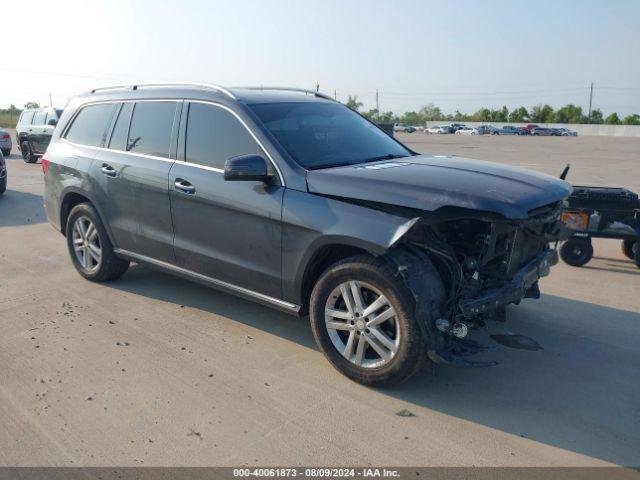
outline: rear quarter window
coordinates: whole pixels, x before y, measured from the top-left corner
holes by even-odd
[[[34,112],[32,111],[22,112],[20,119],[19,120],[19,124],[22,125],[30,125],[32,122],[34,116]]]
[[[77,114],[65,135],[65,139],[71,142],[83,145],[100,147],[104,145],[106,135],[110,120],[116,106],[115,104],[100,104],[96,105],[90,105],[85,107]]]

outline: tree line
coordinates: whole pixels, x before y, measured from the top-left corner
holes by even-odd
[[[453,113],[443,113],[440,108],[431,103],[416,111],[406,112],[399,117],[390,111],[384,112],[379,112],[375,109],[361,111],[363,104],[357,97],[349,95],[346,105],[362,114],[366,117],[379,123],[404,123],[414,125],[422,125],[429,121],[454,121],[493,122],[504,123],[508,122],[517,123],[562,123],[585,124],[632,125],[640,125],[640,114],[631,114],[621,118],[615,112],[605,117],[600,109],[593,109],[590,117],[583,111],[582,107],[571,104],[566,105],[556,110],[548,104],[539,104],[528,109],[523,106],[510,110],[505,106],[500,109],[482,108],[472,114],[463,113],[457,110]]]
[[[582,107],[570,104],[556,110],[548,104],[541,104],[533,106],[529,110],[523,106],[510,111],[505,105],[500,109],[494,109],[482,108],[472,114],[466,114],[456,110],[454,113],[443,113],[440,108],[431,103],[416,111],[406,112],[399,117],[390,111],[384,112],[379,112],[375,109],[361,111],[363,104],[357,97],[349,95],[346,105],[366,117],[379,123],[404,123],[414,125],[422,125],[429,121],[446,121],[461,122],[466,121],[507,123],[505,122],[522,123],[561,123],[584,124],[633,125],[640,125],[640,114],[631,114],[622,118],[615,112],[605,117],[600,109],[593,109],[590,117],[583,111]],[[0,109],[0,114],[17,116],[23,111],[12,104],[8,109]],[[37,102],[26,102],[23,108],[36,108],[40,106]]]

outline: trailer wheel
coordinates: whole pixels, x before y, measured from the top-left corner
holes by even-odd
[[[625,256],[631,260],[634,260],[636,257],[636,253],[638,249],[639,242],[635,240],[631,239],[626,239],[622,241],[622,251]]]
[[[569,265],[578,267],[584,265],[590,261],[593,255],[593,249],[591,239],[577,238],[571,238],[562,244],[560,251],[561,258]]]

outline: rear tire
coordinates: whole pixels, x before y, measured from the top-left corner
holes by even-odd
[[[5,190],[6,192],[7,181],[7,177],[6,174],[4,178],[0,180],[0,195],[4,194]]]
[[[365,385],[379,387],[397,384],[406,380],[420,369],[427,360],[425,339],[414,315],[415,304],[409,289],[397,278],[384,260],[363,254],[351,257],[336,263],[322,274],[314,287],[310,302],[310,315],[312,331],[318,346],[332,365],[349,378]],[[353,295],[354,287],[360,300]]]
[[[11,152],[11,149],[3,149],[2,152],[5,157],[8,156],[10,156]]]
[[[25,163],[34,163],[37,161],[37,157],[34,155],[29,142],[27,141],[23,141],[21,145],[21,149],[22,157]]]
[[[560,251],[561,258],[569,265],[579,267],[584,265],[590,261],[593,256],[593,249],[591,239],[577,238],[571,238],[562,244]]]
[[[630,239],[622,240],[622,251],[625,256],[631,260],[634,260],[636,257],[636,251],[640,248],[638,241]]]
[[[69,214],[66,227],[66,234],[68,249],[74,266],[80,275],[89,280],[96,282],[103,282],[117,279],[125,273],[129,266],[129,262],[119,258],[114,254],[112,245],[100,218],[92,205],[88,203],[83,203],[74,207]]]

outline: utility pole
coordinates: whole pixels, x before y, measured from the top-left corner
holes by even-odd
[[[379,100],[379,93],[377,88],[376,91],[376,115],[379,122],[380,119]]]
[[[338,101],[337,100],[337,92],[334,88],[334,100]]]
[[[319,82],[317,82],[316,85],[316,92],[319,92]]]
[[[52,95],[50,90],[49,95],[50,105],[51,109],[53,107],[52,100]]]
[[[590,89],[589,101],[588,116],[588,123],[591,123],[592,110],[592,106],[593,88],[593,82],[591,82]]]

